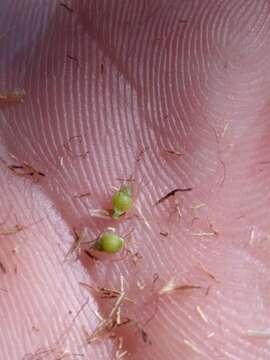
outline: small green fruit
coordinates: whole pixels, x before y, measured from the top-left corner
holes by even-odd
[[[125,186],[121,187],[113,196],[112,200],[113,208],[113,213],[112,218],[117,219],[122,215],[128,211],[132,206],[133,205],[132,196],[131,190],[129,186]]]
[[[99,238],[95,244],[95,247],[97,250],[105,252],[109,254],[113,254],[121,250],[124,244],[124,240],[115,233],[111,231],[105,231]]]

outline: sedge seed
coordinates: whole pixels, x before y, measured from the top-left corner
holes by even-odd
[[[133,204],[132,197],[131,189],[127,186],[123,186],[114,194],[112,199],[113,209],[113,213],[112,218],[117,219],[131,208]]]
[[[105,253],[113,254],[121,250],[124,244],[124,239],[123,239],[113,232],[107,231],[109,232],[104,232],[99,238],[95,244],[95,248],[100,251],[107,252]]]

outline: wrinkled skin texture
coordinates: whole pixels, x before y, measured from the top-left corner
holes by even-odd
[[[72,12],[55,1],[34,0],[2,1],[0,18],[1,38],[0,70],[2,91],[20,88],[27,90],[24,103],[0,105],[0,154],[7,164],[17,163],[8,154],[13,153],[21,164],[24,160],[46,174],[35,183],[30,178],[15,176],[2,162],[0,169],[0,260],[6,271],[1,270],[0,311],[1,320],[0,339],[1,359],[37,359],[82,358],[71,354],[80,354],[89,359],[115,359],[117,343],[116,339],[106,339],[91,345],[85,345],[85,330],[91,334],[99,321],[94,311],[106,316],[114,301],[96,298],[78,283],[83,282],[97,286],[120,287],[120,275],[124,278],[125,291],[137,304],[123,303],[122,313],[139,321],[148,335],[147,342],[131,324],[122,330],[124,345],[131,359],[193,359],[270,359],[270,343],[267,337],[251,337],[246,335],[247,330],[265,331],[270,328],[269,233],[269,154],[270,6],[268,1],[259,0],[211,1],[206,0],[166,1],[128,0],[66,1]],[[143,256],[135,266],[131,256],[99,256],[99,263],[83,255],[64,258],[73,241],[72,230],[74,226],[78,229],[88,228],[88,241],[94,238],[107,226],[116,226],[121,235],[133,231],[126,246],[134,253],[138,252]],[[126,178],[132,174],[135,179],[136,207],[127,219],[116,222],[89,217],[89,208],[109,208],[113,187],[122,185],[118,178]],[[173,277],[178,284],[194,284],[202,288],[157,296],[158,290]],[[155,201],[176,187],[192,187],[192,191],[182,192],[156,206]],[[86,192],[91,194],[80,199],[75,196]],[[160,236],[160,231],[168,231],[168,237]],[[169,153],[165,149],[174,150],[177,154]],[[74,318],[84,303],[82,311]],[[136,215],[140,211],[144,219]]]

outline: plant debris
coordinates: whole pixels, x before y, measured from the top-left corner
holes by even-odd
[[[219,282],[213,274],[209,272],[209,271],[204,265],[200,263],[201,264],[199,264],[201,268],[205,273],[207,275],[212,279],[219,283]]]
[[[26,229],[43,221],[47,216],[41,218],[34,222],[30,223],[26,225],[17,224],[12,228],[8,230],[2,231],[0,232],[0,236],[7,236],[16,234]],[[14,250],[13,252],[15,252]]]
[[[2,92],[0,92],[0,103],[4,102],[7,103],[12,102],[10,103],[23,102],[23,99],[26,93],[24,89],[16,89],[12,91]]]
[[[75,228],[73,228],[74,240],[70,248],[65,256],[64,261],[72,254],[76,252],[79,253],[80,251],[81,244],[84,239],[86,235],[86,228],[84,228],[79,234]]]
[[[206,316],[203,312],[201,308],[199,307],[201,306],[196,306],[196,309],[201,318],[203,319],[205,323],[209,323],[209,322]]]
[[[66,4],[64,3],[59,3],[59,5],[66,9],[68,12],[72,13],[73,11],[73,9]]]
[[[137,218],[138,216],[139,220],[141,219],[147,227],[149,229],[151,229],[151,227],[148,221],[144,215],[143,214],[140,208],[135,206],[134,207],[137,211],[138,213]]]
[[[209,227],[209,231],[205,231],[195,232],[191,233],[192,236],[202,237],[206,237],[217,236],[219,235],[219,232],[216,230],[214,228],[212,224],[210,224]]]
[[[139,324],[139,323],[133,320],[131,322],[136,326],[141,337],[144,343],[147,343],[151,345],[151,341],[148,334],[146,332]]]
[[[28,353],[21,359],[24,360],[43,360],[48,359],[49,355],[51,360],[53,355],[53,359],[58,360],[60,360],[78,357],[83,358],[84,356],[83,354],[79,354],[73,353],[67,350],[60,350],[56,348],[50,348],[46,349],[39,349],[34,353]]]
[[[259,330],[249,329],[243,332],[243,334],[251,337],[266,338],[270,338],[270,329],[268,328],[269,329]]]
[[[83,141],[83,137],[80,135],[76,135],[71,137],[70,137],[67,142],[64,143],[63,146],[65,149],[70,155],[70,156],[80,158],[85,158],[89,153],[89,151],[86,151],[78,153],[73,150],[72,150],[71,146],[73,142],[75,142],[75,146],[77,141],[77,146],[80,145],[82,145]]]
[[[152,292],[154,289],[155,284],[159,279],[159,275],[156,273],[153,274],[152,287]]]
[[[112,298],[115,298],[115,302],[111,310],[106,318],[102,318],[94,331],[90,334],[87,333],[87,342],[92,343],[96,341],[101,340],[109,336],[113,336],[115,331],[117,327],[122,326],[131,322],[129,318],[121,319],[121,307],[123,302],[127,300],[126,294],[124,288],[124,280],[123,276],[120,277],[121,283],[121,289],[117,294],[114,289],[106,289],[105,287],[105,293],[108,293],[109,290],[109,296],[112,296]],[[99,290],[103,288],[98,288],[97,291],[103,293],[104,290]]]
[[[170,234],[166,231],[167,232],[161,231],[160,230],[160,235],[166,237]]]
[[[45,173],[42,172],[36,169],[31,165],[28,162],[24,161],[19,165],[15,164],[9,165],[4,159],[0,159],[3,165],[4,165],[17,176],[28,177],[32,177],[34,183],[39,181],[41,177],[45,177]],[[11,158],[12,158],[16,161],[19,162],[16,156],[12,154],[9,154]]]
[[[18,176],[31,176],[36,179],[33,180],[36,182],[38,181],[40,177],[45,177],[45,175],[43,172],[39,171],[34,168],[29,164],[25,162],[23,162],[23,165],[11,165],[7,167],[12,171]]]
[[[2,231],[0,232],[0,236],[7,236],[16,234],[28,228],[29,227],[34,225],[42,221],[44,219],[40,219],[40,220],[34,223],[27,225],[28,226],[24,225],[16,224],[13,229]]]
[[[79,62],[77,58],[68,54],[67,53],[67,58],[78,63]]]
[[[217,132],[215,128],[211,125],[209,123],[209,125],[212,129],[214,133],[217,147],[217,156],[222,167],[223,171],[223,176],[221,182],[218,184],[221,186],[223,185],[226,179],[226,167],[225,163],[222,159],[221,157],[220,144],[220,137]],[[223,131],[223,135],[222,133],[221,136],[222,138],[224,135],[224,130],[226,133],[226,124]],[[232,145],[231,143],[230,145]]]
[[[215,232],[200,232],[196,233],[192,233],[192,236],[201,237],[208,237],[215,236],[218,234]]]
[[[144,343],[149,343],[147,344],[151,345],[151,341],[149,336],[148,334],[138,322],[139,321],[133,320],[135,319],[126,318],[120,325],[120,326],[128,324],[134,325],[137,330],[141,338]]]
[[[131,254],[132,258],[132,261],[134,265],[137,265],[138,261],[142,259],[143,259],[143,257],[139,252],[133,253],[132,252],[128,250],[128,253]]]
[[[141,290],[143,290],[145,287],[146,286],[144,280],[140,279],[142,280],[137,280],[136,283],[137,287]]]
[[[176,217],[177,215],[179,221],[181,220],[182,216],[182,215],[179,203],[174,199],[175,201],[174,209],[173,210],[169,216],[171,217],[172,215],[176,214]]]
[[[92,333],[91,335],[87,334],[87,342],[90,343],[100,340],[107,336],[111,335],[116,328],[117,326],[121,324],[121,320],[119,324],[119,322],[120,318],[119,313],[121,305],[124,300],[125,296],[126,296],[125,291],[121,291],[119,296],[117,296],[116,300],[112,308],[107,317],[108,318],[102,318],[96,328]],[[121,275],[121,288],[123,288],[123,278]]]
[[[195,352],[199,354],[202,354],[201,350],[199,349],[197,345],[190,341],[191,340],[184,339],[184,343]]]
[[[5,267],[1,261],[0,262],[0,267],[1,271],[5,274],[7,273],[7,271]]]
[[[56,344],[58,344],[64,341],[71,328],[72,328],[75,322],[79,316],[83,311],[86,306],[87,306],[89,302],[89,298],[87,298],[84,303],[80,306],[79,310],[77,311],[75,315],[72,319],[69,325],[67,325],[64,331],[60,336],[57,341]],[[70,310],[68,313],[70,314]]]
[[[173,278],[167,282],[158,292],[159,295],[169,294],[174,292],[178,292],[195,289],[200,289],[203,287],[196,285],[188,284],[180,285],[176,284],[174,279]]]
[[[178,151],[177,151],[170,149],[164,148],[163,151],[171,155],[175,155],[181,157],[179,156],[183,156],[183,154]]]
[[[85,356],[82,354],[71,353],[70,351],[66,350],[61,353],[63,354],[58,355],[60,356],[55,359],[56,360],[62,360],[70,357],[74,358],[75,357],[79,357],[81,358]]]
[[[135,182],[135,178],[130,175],[128,178],[125,178],[117,177],[116,180],[121,182],[124,183],[131,183]],[[117,187],[113,186],[113,188],[112,186],[113,190],[117,190],[115,191],[120,190]]]
[[[73,198],[77,199],[81,199],[81,198],[90,196],[91,194],[91,192],[87,191],[89,192],[86,192],[78,194],[74,194],[73,197]]]
[[[79,282],[80,285],[85,288],[92,292],[93,292],[99,295],[101,299],[113,299],[117,298],[121,295],[121,291],[113,288],[101,287],[95,287],[85,283],[81,282]],[[123,300],[133,303],[135,303],[135,301],[125,296]]]
[[[111,215],[110,211],[102,209],[88,209],[90,216],[93,217],[103,219],[109,220],[108,219],[112,220],[111,219]]]
[[[66,335],[67,335],[74,324],[76,320],[89,302],[89,299],[85,299],[87,300],[80,306],[80,308],[65,330],[55,342],[47,348],[39,348],[36,352],[27,353],[21,360],[42,360],[49,359],[60,360],[69,358],[80,357],[84,357],[84,355],[77,353],[73,353],[67,349],[63,350],[63,345],[60,345],[61,343],[64,344]],[[73,312],[69,310],[69,315]],[[32,327],[33,331],[38,329],[35,329]]]
[[[1,235],[3,236],[7,236],[15,234],[25,229],[25,227],[19,224],[16,224],[13,229],[8,230],[1,232],[0,233],[0,237]]]
[[[150,149],[150,147],[148,146],[140,150],[136,156],[136,161],[137,163],[142,160],[142,158],[145,152],[149,151]]]
[[[84,253],[91,259],[95,261],[99,261],[98,257],[97,257],[94,255],[88,250],[84,250]]]
[[[128,351],[123,351],[123,337],[119,337],[118,342],[118,344],[116,354],[116,360],[120,360],[124,358],[128,353]]]
[[[177,188],[171,191],[162,197],[154,204],[155,206],[161,203],[169,198],[173,196],[178,192],[187,192],[192,190],[192,188],[188,187],[190,188]]]

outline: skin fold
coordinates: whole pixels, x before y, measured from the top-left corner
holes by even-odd
[[[270,359],[270,291],[269,182],[270,6],[267,0],[185,0],[93,0],[67,1],[21,0],[1,1],[0,28],[0,93],[20,88],[26,91],[23,101],[0,101],[0,277],[0,360],[115,359],[122,352],[127,351],[123,359],[150,360],[242,359],[249,360]],[[122,280],[126,295],[133,301],[122,301],[121,316],[135,320],[119,328],[116,337],[106,337],[87,345],[86,337],[112,309],[115,299],[103,299],[79,284],[120,289]],[[119,255],[94,254],[100,259],[96,261],[83,252],[66,255],[74,241],[74,229],[79,233],[86,228],[85,242],[93,240],[107,227],[114,227],[126,240],[126,249]],[[113,192],[129,177],[131,181],[135,206],[125,217],[117,220],[90,217],[92,209],[110,209]],[[191,285],[197,287],[164,292],[164,286],[172,283],[176,286]],[[192,190],[178,192],[157,204],[158,200],[176,188]],[[23,170],[11,171],[11,165],[24,166]],[[119,348],[119,338],[124,346]]]

